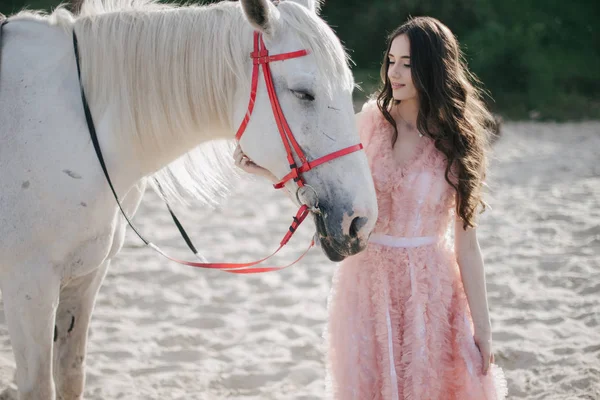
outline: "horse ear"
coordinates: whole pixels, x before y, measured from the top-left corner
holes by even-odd
[[[269,35],[273,34],[276,22],[279,17],[279,12],[273,4],[268,0],[240,0],[245,16],[253,27],[264,34]]]
[[[319,14],[319,13],[324,2],[324,0],[289,0],[287,1],[292,1],[302,5],[311,11],[317,14]]]

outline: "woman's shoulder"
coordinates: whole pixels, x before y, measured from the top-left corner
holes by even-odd
[[[385,120],[375,100],[369,100],[362,106],[361,111],[356,114],[356,119],[359,129],[363,128],[372,129],[377,129],[381,124],[381,122]]]
[[[370,100],[363,105],[361,111],[356,114],[356,120],[357,126],[362,143],[366,147],[369,143],[374,131],[377,129],[380,111],[376,104],[375,100]]]
[[[381,112],[378,107],[377,103],[375,99],[371,99],[366,102],[363,105],[360,112],[356,115],[366,116],[367,115],[372,115],[374,116],[380,114]]]

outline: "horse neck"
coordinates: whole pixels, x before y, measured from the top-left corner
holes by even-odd
[[[250,51],[251,28],[244,20],[240,9],[228,4],[223,6],[183,8],[156,12],[131,12],[101,16],[83,21],[76,27],[81,53],[82,77],[92,111],[105,128],[105,134],[114,136],[115,147],[129,149],[128,157],[140,166],[142,176],[160,169],[204,141],[233,135],[232,119],[233,95],[240,79],[249,80],[245,71],[246,56]]]

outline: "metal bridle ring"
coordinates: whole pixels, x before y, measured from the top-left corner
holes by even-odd
[[[303,186],[298,188],[296,192],[296,198],[299,204],[304,204],[304,203],[300,200],[300,191],[305,188],[311,189],[315,196],[315,204],[313,205],[309,204],[305,204],[306,205],[308,206],[310,211],[317,214],[320,214],[321,212],[319,208],[319,200],[317,191],[311,186],[307,184]]]

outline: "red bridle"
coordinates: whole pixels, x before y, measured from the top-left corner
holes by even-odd
[[[292,171],[273,186],[277,189],[283,188],[288,181],[293,179],[300,188],[306,184],[301,174],[326,162],[362,149],[362,144],[353,145],[309,162],[301,148],[298,144],[285,118],[278,99],[273,82],[269,64],[271,62],[301,57],[308,54],[307,49],[270,56],[260,33],[254,31],[254,51],[250,54],[253,61],[252,83],[249,103],[247,112],[236,134],[236,140],[240,140],[248,124],[253,111],[257,93],[259,70],[261,66],[274,116],[287,154],[287,159]],[[293,155],[292,148],[296,153],[300,161],[300,166],[297,166]]]
[[[287,233],[281,241],[278,249],[270,255],[260,260],[248,263],[200,263],[184,261],[171,258],[155,246],[151,245],[158,251],[169,259],[189,266],[223,270],[230,273],[245,274],[274,271],[289,267],[300,261],[314,244],[314,240],[312,240],[307,250],[294,262],[284,267],[254,267],[270,258],[278,252],[286,245],[297,229],[311,211],[318,213],[318,195],[314,188],[306,184],[302,174],[324,163],[360,150],[364,147],[360,143],[337,151],[309,162],[306,156],[297,142],[287,122],[279,102],[275,89],[269,64],[273,62],[301,57],[309,54],[308,50],[302,50],[274,55],[270,55],[265,45],[261,33],[254,31],[254,51],[250,54],[253,61],[252,83],[248,108],[244,118],[235,136],[236,140],[240,140],[246,129],[254,109],[258,87],[259,71],[261,66],[273,112],[281,138],[287,154],[287,158],[291,171],[273,186],[277,189],[283,188],[288,181],[293,180],[298,186],[296,197],[300,203],[299,192],[302,188],[310,188],[315,194],[317,203],[312,205],[302,204],[291,224]],[[294,158],[294,150],[300,162],[299,167]]]

